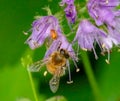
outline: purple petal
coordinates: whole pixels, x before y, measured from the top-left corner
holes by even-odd
[[[74,23],[76,19],[77,14],[75,6],[72,4],[70,5],[69,5],[65,8],[64,12],[65,10],[66,17],[69,23]]]
[[[102,31],[100,30],[92,24],[87,20],[85,20],[81,21],[81,23],[79,25],[76,35],[74,39],[74,41],[78,41],[78,45],[79,44],[81,48],[89,50],[92,50],[94,47],[94,42],[97,42],[98,44],[101,42],[99,42],[101,38],[106,37],[106,34]]]
[[[53,16],[44,16],[34,21],[32,25],[32,32],[31,36],[27,39],[26,43],[30,45],[29,46],[33,49],[34,49],[42,45],[46,39],[47,38],[51,38],[51,30],[57,31],[56,32],[58,35],[61,34],[61,31],[58,20]]]
[[[111,22],[115,23],[113,22],[114,20],[115,15],[113,9],[119,4],[118,0],[113,0],[115,1],[111,0],[89,0],[88,4],[87,5],[90,16],[93,18],[98,26],[102,25],[103,23],[110,24],[111,24]]]

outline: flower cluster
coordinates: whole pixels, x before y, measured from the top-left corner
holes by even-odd
[[[101,38],[101,42],[100,42],[102,46],[102,50],[103,52],[106,51],[109,53],[110,53],[110,49],[114,46],[112,45],[116,45],[116,46],[120,44],[120,17],[119,19],[120,15],[120,11],[116,9],[116,5],[117,7],[120,3],[119,0],[89,0],[88,5],[87,3],[88,11],[89,13],[92,18],[94,19],[97,26],[102,26],[103,24],[106,28],[107,32],[107,37]],[[109,56],[107,61],[109,62]]]
[[[83,20],[79,25],[78,30],[77,29],[76,35],[74,39],[74,43],[76,41],[78,41],[78,43],[81,48],[82,49],[87,51],[88,50],[90,51],[93,50],[95,55],[96,60],[98,58],[95,51],[94,47],[94,43],[97,42],[100,46],[101,42],[101,39],[108,37],[107,36],[105,32],[99,29],[87,20]]]
[[[89,20],[86,18],[81,20],[78,27],[75,32],[76,34],[71,43],[69,43],[61,28],[58,20],[56,17],[52,15],[48,16],[44,16],[34,21],[32,25],[32,32],[31,36],[27,39],[26,43],[32,48],[30,49],[35,49],[43,45],[43,43],[48,44],[48,47],[44,57],[44,60],[48,59],[51,55],[52,54],[57,51],[62,49],[67,51],[68,53],[66,55],[64,60],[67,60],[62,68],[59,67],[61,72],[64,66],[67,66],[69,71],[69,80],[71,81],[70,73],[70,69],[69,64],[68,57],[73,60],[74,64],[77,69],[78,72],[80,70],[77,68],[76,61],[78,61],[78,57],[76,55],[74,50],[72,46],[77,42],[79,47],[84,50],[87,51],[93,51],[96,59],[98,58],[97,54],[95,50],[95,46],[96,44],[100,47],[101,53],[109,52],[108,53],[108,59],[106,59],[106,62],[109,63],[110,57],[110,52],[113,47],[114,46],[118,46],[120,43],[120,10],[116,9],[116,7],[120,4],[119,1],[120,0],[89,0],[87,3],[87,10],[90,16],[95,22],[94,24]],[[65,10],[64,8],[65,14],[69,24],[74,23],[77,18],[77,13],[76,8],[74,2],[74,0],[63,0],[60,2],[60,6],[64,6],[65,4]],[[64,51],[59,51],[61,55],[61,57],[58,56],[58,58],[56,55],[55,61],[60,62],[61,60],[61,58],[65,53]],[[56,91],[57,88],[55,87],[56,83],[57,82],[54,82],[51,87],[52,87],[53,91]],[[52,80],[54,81],[57,78],[59,78],[58,74],[56,77],[56,74]],[[57,68],[56,66],[54,69]],[[58,79],[58,81],[57,84],[59,81]]]
[[[67,5],[65,9],[64,10],[66,17],[68,21],[68,23],[73,23],[71,24],[75,23],[76,18],[77,14],[75,5],[74,4],[74,0],[63,0],[60,2],[60,6],[64,6],[65,3]]]
[[[64,73],[66,68],[68,69],[69,75],[69,79],[68,83],[72,83],[70,71],[69,57],[72,60],[76,67],[76,71],[78,72],[79,70],[76,64],[76,61],[78,61],[78,58],[76,56],[71,44],[67,41],[67,39],[64,34],[63,34],[58,21],[56,17],[52,15],[50,16],[44,16],[34,21],[32,25],[32,32],[31,36],[27,39],[26,43],[30,46],[31,49],[35,49],[41,46],[45,43],[48,47],[47,46],[48,50],[46,52],[44,57],[42,61],[44,63],[41,63],[41,61],[39,61],[31,65],[29,68],[30,71],[35,71],[33,72],[39,71],[42,64],[46,64],[47,70],[49,73],[53,75],[53,76],[49,83],[51,91],[54,93],[57,91],[59,84],[59,79]]]

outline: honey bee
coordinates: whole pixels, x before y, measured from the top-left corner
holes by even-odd
[[[40,70],[43,65],[46,65],[47,70],[50,74],[54,75],[53,76],[49,82],[49,85],[52,92],[54,93],[58,90],[60,79],[60,77],[64,75],[65,74],[65,70],[70,66],[68,64],[69,60],[68,60],[70,56],[68,51],[64,49],[62,49],[62,48],[58,50],[53,52],[49,57],[41,61],[36,62],[29,67],[29,70],[33,72],[36,72]]]

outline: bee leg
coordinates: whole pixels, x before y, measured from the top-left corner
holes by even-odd
[[[68,59],[66,64],[68,69],[69,77],[69,81],[66,82],[69,84],[73,83],[73,81],[71,79],[71,74],[70,67]]]
[[[57,49],[57,51],[59,51],[62,43],[63,42],[59,41]]]

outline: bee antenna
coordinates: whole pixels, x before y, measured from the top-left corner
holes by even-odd
[[[62,42],[60,40],[59,43],[57,44],[59,44],[57,48],[57,50],[59,50],[61,46]]]

